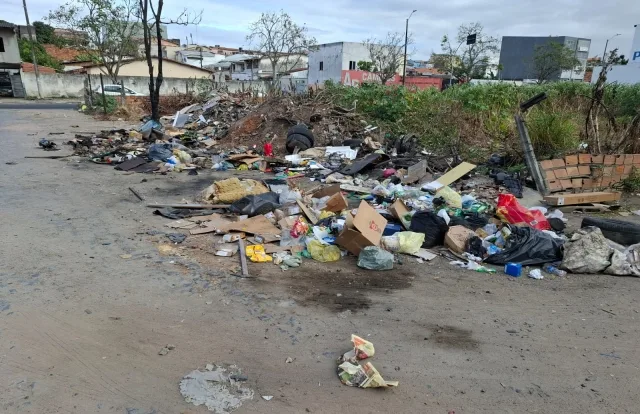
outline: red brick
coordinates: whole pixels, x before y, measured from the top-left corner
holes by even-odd
[[[569,189],[573,188],[571,180],[567,180],[569,179],[565,180],[560,180],[560,183],[563,189]]]
[[[566,169],[567,176],[570,177],[574,177],[579,175],[579,172],[578,167],[573,166],[571,167],[568,166]]]
[[[606,165],[614,165],[616,161],[616,160],[615,156],[611,155],[605,155],[604,158],[604,162],[602,162]]]
[[[576,155],[572,155],[570,156],[566,156],[565,158],[566,164],[567,166],[572,165],[577,165],[578,163],[578,156]]]
[[[626,157],[624,154],[620,154],[620,155],[613,156],[615,157],[615,164],[618,165],[623,165]]]
[[[576,178],[572,179],[572,186],[575,188],[582,188],[583,184],[583,180],[580,178]]]
[[[580,154],[578,155],[579,159],[579,163],[582,164],[590,164],[592,159],[591,154]]]
[[[559,168],[563,168],[565,167],[565,163],[563,159],[553,159],[555,160],[551,160],[553,164],[554,167]]]
[[[640,154],[634,154],[633,159],[633,164],[640,164]]]
[[[629,175],[633,169],[634,168],[633,165],[626,165],[625,164],[623,174]]]
[[[545,174],[546,180],[551,181],[555,180],[556,178],[554,173],[552,172],[554,171],[545,171]]]
[[[562,168],[560,169],[553,170],[554,173],[556,178],[561,179],[568,177],[566,169]]]
[[[591,158],[592,165],[593,164],[602,164],[604,161],[604,155],[593,155]]]
[[[562,187],[559,181],[549,181],[548,183],[548,187],[550,191],[557,191],[562,190]]]
[[[625,170],[625,165],[616,165],[615,167],[614,174],[619,176],[623,174]]]
[[[540,161],[540,165],[543,170],[553,169],[553,164],[552,160],[543,160],[545,161]]]
[[[590,166],[586,165],[582,165],[578,167],[579,174],[582,175],[587,176],[591,175],[591,170]]]
[[[633,164],[633,158],[634,158],[633,154],[626,154],[625,156],[624,163],[625,165],[629,165]]]

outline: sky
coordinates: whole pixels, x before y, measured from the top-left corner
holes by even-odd
[[[289,0],[236,0],[232,1],[206,0],[190,0],[187,5],[191,11],[204,11],[199,26],[169,26],[169,38],[185,39],[190,33],[196,43],[212,46],[217,44],[229,47],[249,47],[245,39],[249,25],[259,17],[261,12],[285,10],[297,24],[304,24],[319,43],[346,41],[362,41],[371,37],[383,38],[389,31],[404,32],[406,19],[413,9],[418,10],[410,19],[409,30],[415,40],[412,58],[427,60],[432,52],[440,53],[440,40],[445,33],[455,37],[458,25],[473,22],[480,22],[485,28],[485,33],[499,38],[503,36],[572,36],[592,39],[589,56],[601,56],[607,39],[619,34],[609,42],[608,50],[617,47],[620,54],[629,55],[635,24],[640,24],[640,0],[485,0],[481,1],[455,0],[429,2],[413,0],[333,0],[311,1]],[[18,24],[25,24],[22,0],[4,0],[0,18]],[[27,0],[31,22],[39,20],[65,0]],[[165,0],[164,16],[171,17],[183,10],[185,3],[174,0]]]

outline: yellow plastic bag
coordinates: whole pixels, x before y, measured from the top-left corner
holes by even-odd
[[[406,231],[404,232],[399,232],[395,234],[398,238],[399,242],[399,252],[409,254],[417,254],[423,243],[425,238],[425,233],[419,233]]]
[[[335,216],[335,214],[334,212],[326,211],[323,210],[320,215],[319,218],[319,220],[330,217]]]
[[[182,150],[175,149],[174,148],[173,153],[179,161],[183,164],[189,164],[193,161],[192,160],[191,156],[186,152]]]
[[[272,256],[267,255],[263,245],[248,245],[245,250],[247,257],[253,262],[257,262],[261,263],[274,261],[273,260]]]
[[[313,259],[322,262],[329,262],[336,261],[340,260],[341,256],[340,250],[337,246],[333,245],[323,245],[319,240],[313,240],[307,244],[307,249]]]
[[[455,191],[449,187],[445,186],[436,192],[436,197],[443,197],[449,207],[462,209],[462,197]]]

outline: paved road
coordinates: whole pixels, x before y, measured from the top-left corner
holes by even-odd
[[[62,102],[52,101],[26,102],[22,100],[0,100],[0,110],[64,110],[77,110],[79,101],[68,101]]]

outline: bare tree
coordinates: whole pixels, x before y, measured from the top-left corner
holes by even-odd
[[[139,6],[138,14],[143,28],[145,55],[149,72],[149,87],[152,112],[151,116],[154,120],[158,121],[160,117],[159,106],[160,88],[163,81],[163,65],[162,24],[175,24],[180,25],[197,24],[201,21],[202,11],[197,14],[193,14],[185,9],[174,19],[163,20],[162,16],[164,0],[157,0],[157,5],[153,5],[155,0],[139,0]],[[152,50],[154,39],[156,42],[158,67],[156,76],[154,76],[154,68]]]
[[[557,76],[564,70],[572,70],[581,63],[575,56],[575,52],[562,44],[552,41],[550,41],[542,45],[539,45],[534,48],[534,52],[532,60],[532,75],[539,85]]]
[[[118,0],[114,1],[104,0],[72,0],[49,13],[47,20],[57,25],[71,30],[73,35],[69,37],[68,42],[83,52],[83,54],[93,61],[101,64],[100,70],[116,83],[119,69],[129,59],[137,56],[137,43],[133,37],[137,15],[137,7],[136,0]]]
[[[369,53],[369,56],[372,62],[373,70],[379,77],[382,84],[384,85],[398,73],[400,67],[403,63],[405,38],[404,34],[397,32],[388,32],[385,39],[381,39],[371,38],[363,41]],[[411,37],[408,43],[412,43]]]
[[[278,79],[278,72],[287,72],[299,65],[303,56],[316,48],[317,43],[315,38],[308,35],[306,26],[300,26],[294,22],[288,14],[281,10],[279,13],[274,12],[262,13],[259,19],[249,26],[250,33],[247,37],[247,41],[264,57],[269,60],[272,70],[272,86],[276,86]]]
[[[498,39],[484,33],[484,27],[479,22],[460,25],[453,45],[447,35],[443,36],[441,43],[442,50],[450,57],[450,66],[452,74],[465,80],[476,78],[483,78],[492,56],[499,52]],[[467,38],[471,35],[475,35],[475,43],[467,44]],[[458,65],[453,65],[453,61],[457,61]]]

